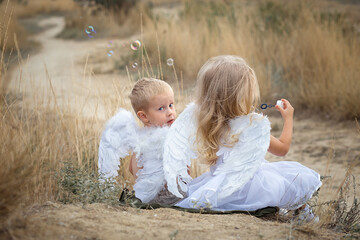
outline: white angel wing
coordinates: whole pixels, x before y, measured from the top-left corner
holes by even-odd
[[[223,173],[227,173],[227,180],[218,193],[219,198],[224,199],[226,198],[236,191],[241,189],[253,176],[264,160],[265,155],[269,147],[270,141],[270,123],[267,117],[256,113],[252,113],[247,116],[243,116],[230,121],[230,127],[235,134],[240,134],[239,139],[233,148],[220,148],[217,155],[225,154],[224,157],[224,162],[217,167],[214,173],[216,175]]]
[[[137,178],[134,187],[135,192],[135,196],[140,199],[143,203],[147,203],[154,199],[156,196],[163,188],[165,184],[163,169],[163,152],[164,142],[169,130],[169,126],[164,126],[162,127],[150,127],[142,128],[139,132],[138,136],[142,141],[139,142],[141,151],[141,155],[138,159],[137,166],[142,167],[137,173]]]
[[[178,191],[178,185],[182,191],[187,192],[187,185],[192,179],[187,171],[187,166],[191,166],[191,159],[197,157],[193,150],[195,137],[197,126],[195,119],[195,114],[196,105],[191,102],[186,108],[177,118],[170,128],[164,144],[163,166],[165,179],[167,183],[168,190],[176,196],[183,199],[183,195]]]
[[[99,147],[98,169],[99,173],[105,175],[103,176],[107,178],[114,177],[118,175],[119,166],[120,162],[120,158],[123,158],[129,155],[129,151],[138,152],[138,139],[137,135],[138,127],[132,113],[124,109],[119,109],[116,115],[111,118],[107,123],[105,129],[102,134]]]

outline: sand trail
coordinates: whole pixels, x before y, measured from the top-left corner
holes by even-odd
[[[57,105],[64,110],[71,108],[74,111],[86,117],[96,117],[100,119],[105,119],[105,107],[99,99],[104,94],[108,95],[115,94],[113,86],[113,82],[121,82],[122,86],[130,83],[125,76],[117,75],[96,76],[93,72],[92,66],[88,64],[89,56],[94,53],[97,49],[102,48],[106,45],[106,40],[92,38],[82,41],[65,40],[55,37],[64,29],[65,23],[64,17],[60,16],[53,16],[39,20],[38,25],[46,30],[34,36],[33,39],[41,44],[41,50],[37,53],[23,60],[12,72],[9,86],[9,90],[20,92],[24,95],[24,101],[35,103],[44,102],[44,103],[53,102],[55,95]]]

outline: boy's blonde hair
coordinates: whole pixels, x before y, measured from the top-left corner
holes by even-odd
[[[134,86],[129,96],[132,106],[135,112],[136,113],[141,110],[146,110],[149,106],[150,99],[157,95],[164,93],[166,91],[171,91],[172,93],[172,89],[170,85],[164,81],[158,79],[152,78],[143,78],[139,80],[138,80]]]
[[[255,72],[248,65],[245,60],[237,56],[225,55],[211,58],[200,68],[197,78],[197,96],[196,101],[199,107],[198,114],[198,127],[196,139],[197,139],[199,155],[204,160],[211,165],[215,164],[218,157],[216,154],[220,145],[232,145],[230,133],[229,120],[239,116],[246,115],[255,110],[259,102],[260,98],[259,88]]]

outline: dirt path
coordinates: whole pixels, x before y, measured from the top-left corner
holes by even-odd
[[[108,50],[106,48],[107,40],[102,39],[90,38],[84,41],[63,40],[55,37],[64,29],[65,23],[64,17],[60,16],[55,16],[41,19],[38,23],[39,27],[46,29],[35,36],[34,40],[40,43],[42,49],[37,53],[27,58],[10,74],[10,78],[9,90],[19,90],[25,95],[23,100],[35,103],[39,106],[39,102],[53,101],[55,94],[57,105],[64,110],[70,108],[74,111],[78,112],[87,117],[96,117],[101,119],[105,119],[105,115],[104,107],[98,99],[104,91],[108,94],[112,94],[112,82],[117,81],[125,84],[128,83],[126,76],[108,74],[105,78],[101,76],[95,76],[93,73],[93,67],[89,62],[89,56],[96,54],[101,48],[103,56],[101,59],[106,62],[106,55]],[[51,90],[50,84],[53,86],[54,94]]]

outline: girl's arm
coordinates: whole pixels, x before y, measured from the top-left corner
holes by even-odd
[[[279,107],[281,106],[276,105],[276,107],[280,112],[283,118],[284,122],[283,129],[281,135],[278,139],[274,137],[271,134],[270,141],[270,145],[268,151],[273,154],[279,156],[285,156],[289,150],[291,143],[293,131],[293,117],[294,109],[289,102],[285,99],[281,99],[283,103],[284,107],[284,108]]]

